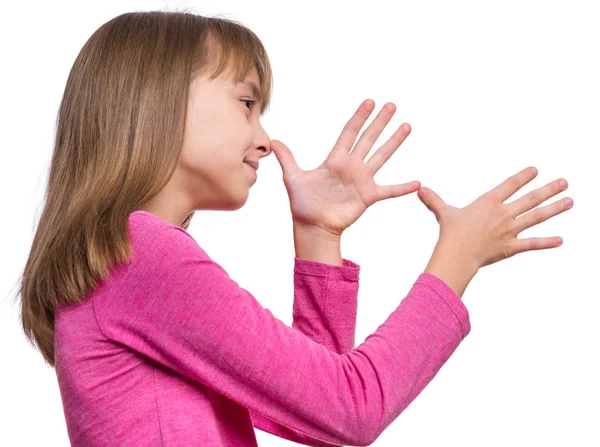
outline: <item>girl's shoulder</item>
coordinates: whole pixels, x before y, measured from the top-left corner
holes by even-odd
[[[198,243],[186,230],[167,221],[147,211],[138,210],[131,213],[128,218],[132,247],[134,254],[134,258],[138,261],[152,260],[154,264],[158,261],[162,264],[176,263],[183,258],[196,257],[210,259],[207,253],[200,247]]]

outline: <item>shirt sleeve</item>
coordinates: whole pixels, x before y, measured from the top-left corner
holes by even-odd
[[[341,266],[328,264],[296,257],[294,261],[294,285],[293,318],[292,326],[314,341],[339,354],[350,351],[354,347],[355,339],[360,265],[343,258]],[[301,444],[317,447],[339,447],[339,445],[317,440],[302,433],[276,423],[250,409],[250,414],[254,427],[282,438]]]
[[[268,419],[313,438],[333,444],[368,445],[405,409],[432,379],[470,330],[467,308],[448,286],[433,275],[421,274],[407,295],[382,324],[357,347],[343,354],[336,353],[278,319],[252,295],[230,278],[223,268],[213,261],[185,230],[173,226],[154,232],[146,244],[136,245],[134,255],[138,260],[126,268],[127,278],[120,293],[94,303],[99,326],[106,336],[193,380],[203,384],[241,405]]]

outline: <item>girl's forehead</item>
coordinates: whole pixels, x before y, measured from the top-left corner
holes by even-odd
[[[201,76],[197,76],[192,82],[190,86],[190,96],[195,96],[203,92],[205,93],[211,91],[215,92],[220,91],[228,93],[236,89],[241,88],[245,85],[252,89],[253,82],[250,80],[246,80],[236,83],[233,76],[221,76],[211,80],[209,75],[203,75]]]

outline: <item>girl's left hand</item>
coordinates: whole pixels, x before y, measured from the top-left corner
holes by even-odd
[[[368,207],[381,200],[398,197],[417,191],[421,186],[419,181],[387,186],[378,186],[372,178],[410,134],[411,128],[408,123],[403,123],[390,139],[373,154],[366,163],[364,161],[372,146],[392,117],[396,109],[393,103],[387,103],[362,135],[353,150],[351,150],[358,133],[375,107],[375,102],[369,99],[363,102],[354,115],[347,123],[335,145],[325,161],[314,170],[304,171],[298,167],[290,150],[279,140],[271,140],[271,148],[283,170],[283,180],[288,193],[293,221],[300,224],[320,228],[334,235],[338,236],[361,216]]]

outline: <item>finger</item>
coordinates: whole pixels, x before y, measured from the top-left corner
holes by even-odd
[[[526,229],[543,222],[552,217],[570,209],[573,205],[573,201],[571,198],[567,197],[551,204],[534,210],[516,219],[513,229],[516,230],[516,235]]]
[[[488,192],[487,194],[493,197],[501,203],[506,200],[516,192],[536,177],[538,172],[536,168],[531,166],[510,177],[493,189]]]
[[[407,183],[402,184],[382,186],[378,186],[378,196],[377,201],[393,198],[405,195],[419,190],[421,186],[420,181],[412,181]]]
[[[417,194],[418,197],[421,201],[435,216],[437,221],[440,222],[442,218],[442,214],[445,214],[446,210],[451,207],[434,191],[432,189],[423,187],[419,191]]]
[[[530,210],[544,202],[548,199],[567,189],[568,187],[568,182],[563,179],[558,179],[540,188],[530,192],[524,196],[513,202],[506,205],[511,216],[516,217]]]
[[[365,158],[380,135],[382,131],[387,125],[396,111],[396,106],[392,103],[386,103],[377,116],[363,133],[351,153],[352,154],[362,160],[366,159]]]
[[[555,248],[561,245],[563,241],[561,237],[534,237],[536,238],[518,239],[508,248],[508,257],[512,256],[516,254],[528,251],[535,250],[540,250],[552,248]]]
[[[404,141],[411,131],[411,126],[407,123],[403,123],[397,131],[391,136],[389,140],[374,153],[365,164],[373,175],[378,172],[378,171],[394,153]]]
[[[299,168],[291,151],[285,144],[278,140],[271,140],[271,148],[277,159],[282,168],[282,172],[285,177],[294,177],[303,171]]]
[[[347,123],[343,129],[330,154],[332,154],[337,151],[342,151],[348,153],[353,146],[358,133],[375,107],[375,101],[368,99],[363,101],[351,119]]]

